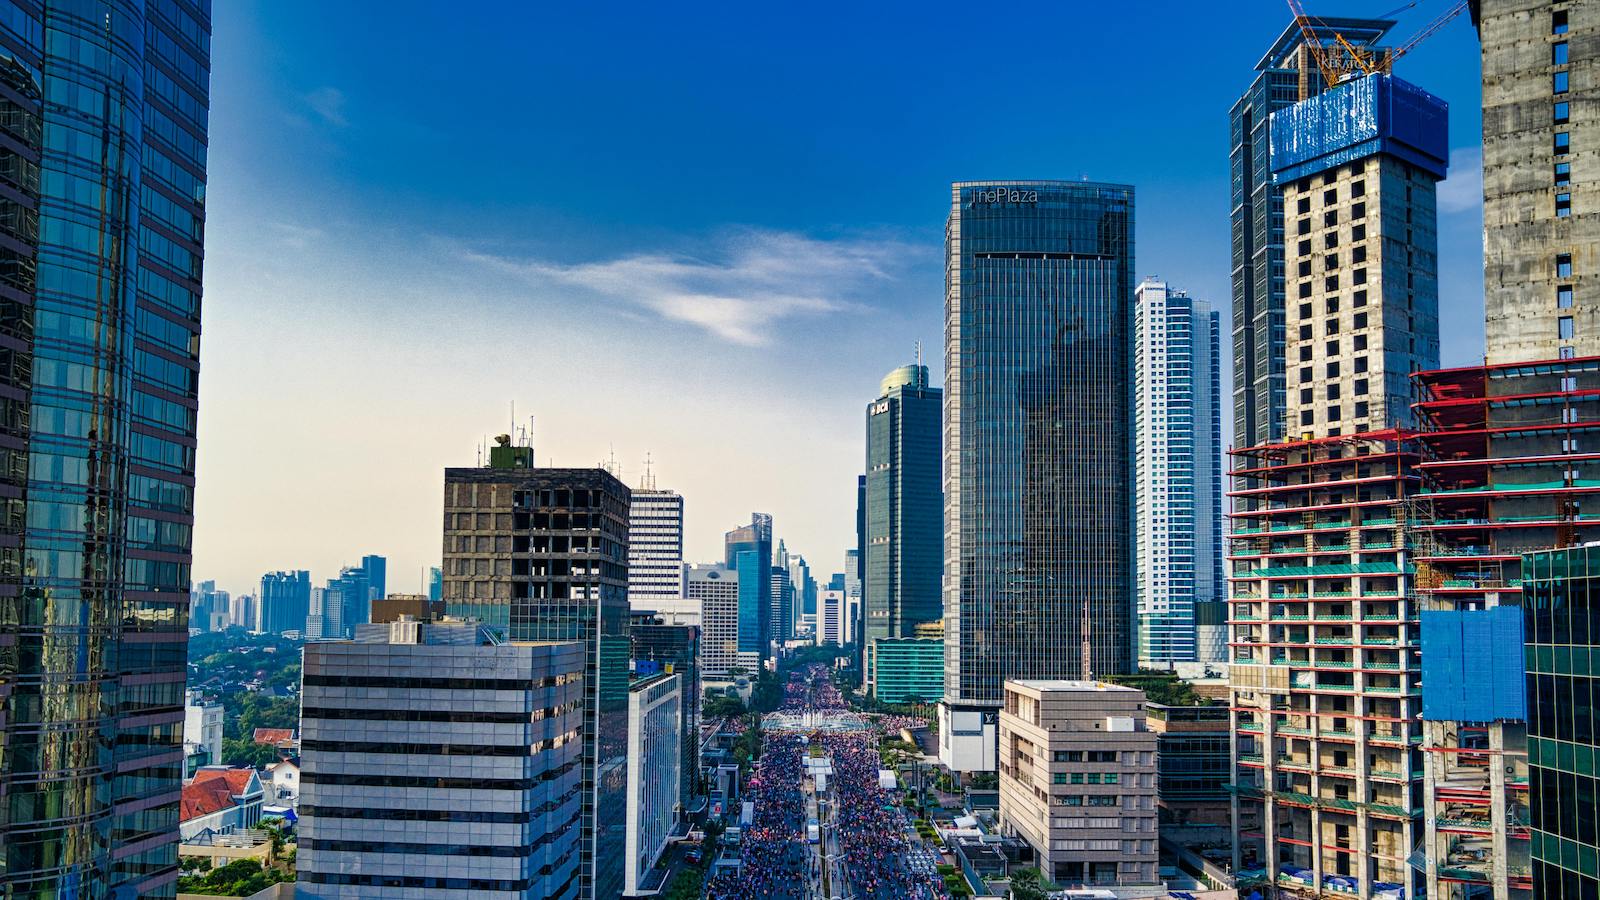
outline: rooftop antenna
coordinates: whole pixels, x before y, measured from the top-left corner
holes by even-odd
[[[644,463],[644,471],[640,485],[642,489],[653,490],[657,487],[652,469],[653,462],[649,450],[647,453]]]
[[[919,338],[915,343],[915,349],[916,365],[921,368],[922,362],[922,343]]]

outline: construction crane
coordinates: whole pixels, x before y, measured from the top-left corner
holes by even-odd
[[[1442,13],[1392,53],[1388,55],[1387,64],[1383,70],[1387,72],[1391,70],[1393,62],[1408,53],[1425,40],[1437,32],[1456,16],[1469,8],[1469,0],[1459,0],[1455,4]]]
[[[1379,52],[1353,45],[1341,33],[1331,32],[1332,41],[1344,52],[1336,55],[1330,52],[1316,33],[1319,26],[1325,31],[1331,31],[1323,22],[1306,14],[1301,0],[1287,0],[1296,25],[1300,28],[1308,52],[1316,63],[1326,84],[1331,86],[1357,74],[1390,73],[1395,62],[1441,29],[1452,19],[1468,8],[1470,0],[1459,0],[1429,23],[1397,49],[1387,52]],[[1417,5],[1413,3],[1401,9]]]

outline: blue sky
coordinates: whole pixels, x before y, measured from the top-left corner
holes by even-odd
[[[439,554],[442,466],[474,464],[478,442],[531,412],[542,460],[590,466],[613,452],[633,484],[649,451],[661,485],[686,494],[691,558],[719,556],[721,534],[757,509],[775,514],[777,531],[822,574],[838,569],[853,532],[854,475],[862,466],[862,412],[883,373],[909,360],[919,339],[937,373],[942,339],[942,225],[953,179],[1085,177],[1137,186],[1137,268],[1227,307],[1229,292],[1227,111],[1289,15],[1279,2],[1020,5],[996,8],[930,4],[468,5],[474,15],[442,14],[434,3],[342,4],[233,0],[216,8],[195,578],[246,591],[265,569],[309,567],[320,581],[368,551],[390,555],[391,589],[412,589]],[[1479,73],[1477,40],[1463,15],[1399,63],[1397,73],[1450,102],[1453,174],[1441,188],[1441,316],[1447,365],[1482,356]],[[1450,4],[1426,0],[1398,15],[1402,41]],[[1353,1],[1311,12],[1375,16],[1401,3]]]

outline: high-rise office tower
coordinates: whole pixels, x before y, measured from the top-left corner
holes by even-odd
[[[704,681],[722,681],[730,679],[737,668],[748,674],[753,673],[759,662],[755,654],[741,654],[739,644],[739,573],[734,569],[717,564],[687,565],[685,585],[688,598],[699,606],[701,621],[700,654],[700,669]]]
[[[381,599],[388,596],[386,575],[387,561],[385,557],[374,555],[367,555],[362,558],[360,567],[366,576],[369,591],[367,600]]]
[[[344,567],[337,578],[329,579],[326,586],[324,607],[325,625],[324,638],[349,638],[353,636],[355,626],[370,622],[370,612],[373,589],[365,570],[359,567]]]
[[[741,653],[756,653],[759,659],[765,659],[770,653],[771,627],[771,609],[772,517],[768,514],[753,512],[750,525],[741,526],[725,534],[725,565],[738,571],[740,580],[739,637]],[[749,554],[749,559],[740,560],[743,554]]]
[[[217,590],[214,581],[207,580],[199,583],[190,593],[190,606],[189,611],[190,627],[203,631],[218,630],[226,626],[230,604],[230,592]]]
[[[819,594],[819,605],[815,643],[820,646],[827,645],[842,646],[847,643],[845,618],[846,610],[844,591],[840,589],[822,589]]]
[[[0,43],[4,46],[0,213],[0,335],[10,360],[3,374],[5,422],[0,431],[7,510],[3,526],[8,562],[0,579],[0,849],[0,879],[11,897],[171,896],[176,878],[182,735],[174,723],[182,708],[189,601],[210,57],[209,0],[56,3],[0,2]]]
[[[1592,43],[1600,37],[1600,19],[1588,5],[1567,0],[1484,0],[1473,4],[1482,50],[1486,361],[1491,364],[1600,355],[1600,209],[1600,181],[1586,162],[1600,139],[1600,57]]]
[[[680,675],[682,684],[681,725],[681,804],[684,811],[693,811],[701,807],[701,793],[698,788],[699,779],[701,695],[701,628],[696,625],[680,625],[663,623],[658,620],[647,623],[634,622],[630,628],[631,657],[636,663],[648,662],[665,671]]]
[[[236,627],[251,631],[260,630],[260,625],[258,605],[254,596],[249,594],[241,594],[231,599],[228,621],[229,627]]]
[[[805,558],[797,555],[792,558],[791,567],[791,582],[795,588],[797,599],[801,606],[801,614],[815,614],[817,607],[817,583]]]
[[[770,569],[770,632],[771,640],[781,643],[793,639],[793,623],[794,591],[786,568],[775,565]]]
[[[867,525],[867,475],[857,475],[856,514],[856,544],[854,550],[853,566],[847,561],[847,572],[853,571],[859,589],[863,600],[863,609],[865,609],[865,597]],[[942,615],[942,595],[940,601]],[[940,546],[942,551],[942,540]]]
[[[442,569],[438,567],[430,567],[428,573],[427,596],[432,601],[442,601],[442,588],[443,584]]]
[[[1600,783],[1595,760],[1600,757],[1600,687],[1600,548],[1591,545],[1531,553],[1523,557],[1524,622],[1527,694],[1527,778],[1531,785],[1531,809],[1512,809],[1513,823],[1531,827],[1532,885],[1535,898],[1600,898]]]
[[[631,609],[659,611],[670,623],[697,624],[698,620],[684,600],[683,566],[684,498],[674,491],[655,489],[652,476],[646,483],[652,486],[633,489],[630,509],[629,572],[629,603]]]
[[[1421,880],[1407,858],[1422,843],[1421,674],[1416,644],[1419,622],[1410,528],[1419,473],[1408,374],[1438,366],[1435,186],[1447,169],[1446,108],[1442,101],[1390,75],[1376,74],[1345,83],[1275,114],[1271,126],[1273,172],[1284,199],[1288,273],[1286,434],[1291,438],[1234,451],[1231,601],[1234,655],[1230,664],[1237,868],[1263,867],[1284,891],[1311,896],[1352,885],[1362,898],[1397,891],[1416,897]]]
[[[576,641],[584,647],[582,790],[582,896],[610,898],[621,894],[624,822],[614,813],[623,808],[627,738],[628,643],[627,572],[630,489],[603,469],[534,469],[532,449],[507,443],[492,448],[485,468],[446,468],[444,514],[444,601],[447,614],[475,618],[504,632],[512,641]]]
[[[260,599],[262,631],[279,635],[290,631],[305,632],[307,618],[310,614],[311,584],[309,571],[275,571],[261,576]]]
[[[1284,211],[1280,187],[1273,182],[1269,124],[1272,114],[1327,88],[1299,25],[1289,24],[1257,64],[1253,81],[1230,111],[1230,138],[1234,381],[1233,385],[1234,445],[1251,446],[1282,439],[1285,402],[1285,324]],[[1314,19],[1310,27],[1320,47],[1337,62],[1349,59],[1338,38],[1361,50],[1371,50],[1394,23],[1386,20],[1335,17]]]
[[[866,657],[863,625],[864,621],[864,594],[859,551],[853,547],[846,551],[845,558],[844,587],[846,598],[846,608],[851,611],[854,634],[852,663],[858,672],[865,672],[865,661]]]
[[[1212,624],[1225,621],[1225,580],[1222,552],[1222,433],[1219,316],[1209,305],[1154,279],[1147,279],[1136,288],[1135,330],[1136,568],[1141,666],[1158,668],[1185,661],[1224,661],[1225,629]],[[1208,611],[1204,648],[1201,642],[1200,609]]]
[[[583,747],[586,653],[578,642],[501,643],[481,638],[476,622],[446,621],[438,623],[407,621],[357,626],[358,641],[309,644],[305,653],[297,896],[325,900],[403,895],[579,899],[585,833],[578,827],[584,811]]]
[[[1132,408],[1133,188],[1094,182],[957,182],[947,223],[944,448],[946,697],[940,708],[941,759],[954,770],[969,771],[994,767],[996,713],[1004,679],[1081,678],[1128,671],[1133,668]]]
[[[336,629],[330,632],[328,617],[327,592],[326,588],[314,587],[311,591],[309,610],[306,625],[305,636],[307,641],[318,641],[337,637]]]
[[[626,828],[624,897],[663,896],[672,866],[657,866],[669,847],[684,810],[679,805],[684,776],[681,757],[685,676],[659,671],[632,682],[629,687],[629,744],[626,756],[627,776],[624,817]]]
[[[865,560],[846,558],[847,596],[852,582],[857,586],[863,612],[864,679],[869,692],[874,684],[873,642],[879,639],[911,637],[916,626],[942,617],[943,495],[941,465],[943,392],[929,383],[927,367],[917,364],[897,368],[882,379],[878,397],[866,407],[866,462],[863,513]]]

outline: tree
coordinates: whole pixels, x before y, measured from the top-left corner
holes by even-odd
[[[177,892],[222,896],[232,896],[245,897],[258,892],[275,883],[291,880],[294,876],[263,867],[262,863],[253,859],[240,859],[202,874],[180,876]]]
[[[1048,893],[1056,887],[1042,878],[1040,870],[1036,868],[1024,868],[1011,873],[1010,887],[1012,900],[1047,900]]]
[[[721,696],[707,699],[704,705],[704,715],[709,718],[724,718],[742,716],[748,711],[743,702],[736,697]]]
[[[276,748],[268,745],[258,744],[247,738],[238,739],[225,737],[222,747],[222,765],[246,765],[259,769],[279,761],[280,756]]]
[[[267,832],[270,843],[268,864],[274,864],[279,860],[284,850],[285,844],[284,829],[287,823],[281,816],[269,816],[260,820],[259,827]]]
[[[763,670],[758,675],[752,693],[752,700],[751,705],[755,711],[765,713],[774,711],[781,705],[783,698],[782,688],[778,678],[775,674]]]

